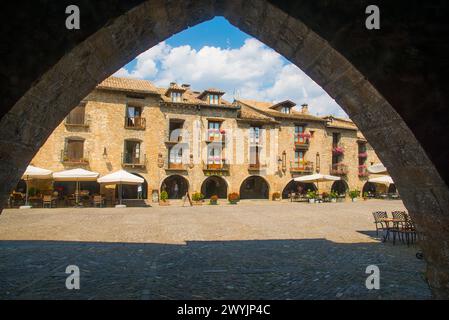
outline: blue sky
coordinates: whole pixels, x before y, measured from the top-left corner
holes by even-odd
[[[185,30],[175,35],[140,55],[124,67],[117,71],[116,76],[120,76],[150,80],[159,86],[167,86],[172,81],[191,84],[193,89],[200,91],[209,87],[216,87],[222,89],[226,92],[225,98],[231,101],[235,98],[250,99],[277,102],[288,99],[299,104],[308,103],[311,113],[321,115],[332,114],[338,116],[346,116],[342,109],[327,95],[325,91],[314,82],[298,68],[273,50],[262,43],[231,25],[227,20],[221,17],[217,17],[211,20]]]

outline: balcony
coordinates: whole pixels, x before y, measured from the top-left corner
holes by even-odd
[[[251,171],[258,171],[266,169],[267,166],[265,164],[257,163],[252,163],[254,164],[249,164],[248,166],[248,170]]]
[[[68,151],[66,150],[61,150],[61,155],[60,160],[64,165],[71,166],[84,166],[89,164],[89,155],[88,153],[84,153],[83,157],[78,157],[70,156]]]
[[[331,165],[330,170],[330,174],[338,176],[347,175],[349,170],[347,165],[342,163],[339,163]]]
[[[226,163],[224,159],[223,161],[219,162],[214,162],[204,163],[203,161],[203,170],[207,176],[208,172],[209,173],[217,174],[229,172],[230,168],[229,164]]]
[[[305,161],[301,162],[297,161],[292,161],[290,164],[290,172],[295,174],[312,174],[314,171],[314,163],[309,161]]]
[[[183,163],[173,163],[169,162],[167,167],[166,170],[175,171],[186,171],[187,169],[187,165]]]
[[[207,131],[206,142],[209,143],[216,142],[220,143],[224,143],[226,139],[225,138],[225,131],[220,129],[208,129]]]
[[[365,178],[369,176],[369,171],[368,173],[367,166],[365,165],[360,165],[358,168],[358,176],[361,178]]]
[[[345,147],[341,144],[334,144],[332,150],[333,155],[343,155],[345,152]]]
[[[301,134],[295,135],[295,139],[294,141],[296,150],[297,149],[308,149],[310,145],[310,134],[306,133]]]
[[[74,114],[70,113],[66,118],[64,123],[67,128],[88,128],[90,125],[90,119],[88,116],[80,114]]]
[[[170,134],[168,138],[165,142],[166,144],[171,145],[175,145],[180,143],[184,143],[183,141],[183,137],[180,135],[176,136],[172,136],[172,134]]]
[[[130,153],[122,153],[122,166],[124,167],[137,168],[145,168],[147,160],[146,159],[146,155],[138,155]]]
[[[146,128],[146,119],[142,117],[125,117],[125,123],[124,127],[127,129],[141,130],[145,130]]]

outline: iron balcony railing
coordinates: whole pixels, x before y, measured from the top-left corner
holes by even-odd
[[[126,167],[145,167],[147,163],[147,161],[146,154],[140,155],[135,154],[131,153],[125,153],[122,153],[122,165]]]
[[[125,117],[125,128],[129,129],[144,130],[146,127],[146,119],[142,117]]]
[[[347,175],[349,170],[347,165],[342,163],[339,163],[331,165],[330,170],[330,174],[333,175]]]
[[[291,161],[290,164],[290,171],[294,173],[313,173],[314,169],[314,164],[313,162],[305,161]]]
[[[67,151],[69,150],[61,150],[60,159],[61,163],[68,165],[85,165],[89,164],[89,153],[84,151],[82,156],[74,156],[69,154],[71,153]]]
[[[225,161],[215,162],[209,161],[211,162],[204,163],[203,161],[203,170],[212,171],[229,171],[230,167]]]

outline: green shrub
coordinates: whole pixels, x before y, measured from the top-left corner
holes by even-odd
[[[360,191],[356,189],[349,192],[349,194],[350,198],[353,199],[358,198],[360,195]]]
[[[315,191],[309,190],[307,192],[307,198],[310,199],[316,199],[317,197],[317,195]]]
[[[218,202],[218,197],[217,195],[213,195],[210,199],[210,204],[212,205],[216,205]]]
[[[237,203],[240,199],[239,194],[234,192],[235,193],[230,193],[228,196],[228,201],[233,204]]]
[[[192,200],[196,202],[199,202],[203,200],[204,199],[204,195],[203,194],[199,192],[196,192],[192,194]]]
[[[162,191],[160,195],[160,200],[164,202],[166,202],[168,199],[168,193],[166,191]]]

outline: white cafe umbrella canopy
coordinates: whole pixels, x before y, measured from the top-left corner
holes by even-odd
[[[22,177],[22,179],[26,181],[27,186],[26,191],[26,197],[25,206],[28,206],[28,195],[29,193],[28,188],[28,182],[29,180],[38,179],[51,179],[52,175],[52,171],[29,165],[24,173]]]
[[[123,184],[132,185],[136,185],[144,183],[144,179],[135,175],[132,174],[124,170],[119,170],[119,171],[112,173],[102,177],[97,180],[99,183],[106,184],[118,184],[119,186],[119,194],[120,204],[122,204],[122,186]]]
[[[367,181],[373,183],[388,185],[393,184],[395,184],[394,183],[393,179],[389,176],[382,176],[380,177],[372,178]]]
[[[379,163],[380,164],[375,164],[367,168],[367,169],[370,173],[377,174],[383,174],[387,173],[387,169],[383,164]]]
[[[79,182],[86,181],[96,181],[99,175],[99,173],[86,170],[84,169],[79,168],[75,169],[69,170],[53,173],[53,177],[55,181],[71,181],[76,182],[76,202],[78,206],[79,188]]]
[[[294,181],[307,183],[311,183],[316,182],[318,191],[319,191],[318,184],[319,182],[336,181],[341,180],[341,178],[336,176],[320,174],[316,173],[317,174],[308,175],[295,178],[294,177]]]

